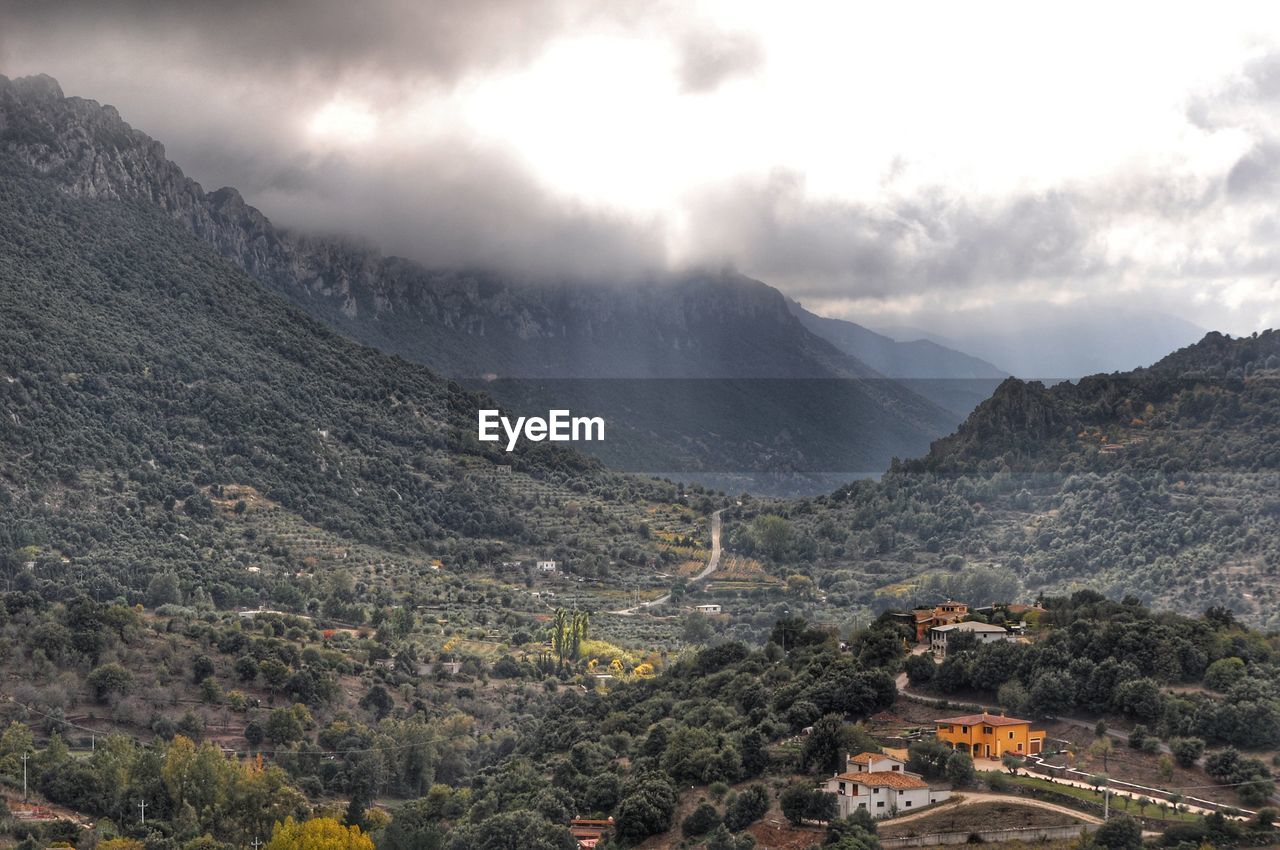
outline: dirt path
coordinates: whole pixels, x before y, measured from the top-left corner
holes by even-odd
[[[983,803],[1002,803],[1028,806],[1067,815],[1084,822],[1100,824],[1103,819],[1072,808],[1028,797],[984,792],[965,792],[962,796],[941,805],[907,815],[897,817],[884,821],[885,826],[900,824],[923,818],[962,806]]]
[[[706,567],[690,579],[690,584],[704,579],[710,575],[718,568],[721,557],[721,516],[723,509],[711,513],[711,551]],[[628,608],[608,612],[608,613],[625,616],[632,616],[653,606],[660,606],[670,600],[672,594],[668,593],[659,598]]]

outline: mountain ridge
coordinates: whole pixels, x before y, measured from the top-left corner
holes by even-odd
[[[687,273],[628,287],[587,282],[530,283],[483,271],[435,270],[346,241],[278,229],[232,187],[207,192],[166,157],[162,144],[128,125],[113,108],[64,94],[51,77],[0,80],[0,146],[76,199],[137,201],[158,208],[254,278],[353,339],[494,392],[505,392],[503,385],[482,383],[494,377],[524,379],[524,384],[500,399],[531,413],[562,405],[544,391],[543,379],[699,379],[698,404],[692,414],[660,403],[668,387],[640,383],[640,396],[617,401],[617,392],[592,390],[586,397],[613,407],[591,413],[612,417],[630,443],[583,446],[628,470],[786,472],[801,468],[860,473],[884,469],[892,458],[923,452],[931,440],[950,431],[962,416],[874,370],[801,325],[782,294],[766,284],[728,271]],[[719,379],[763,381],[754,390],[763,393],[771,380],[797,378],[837,381],[838,411],[853,409],[855,428],[814,429],[826,387],[814,383],[815,398],[780,398],[753,414],[754,431],[726,441],[722,424],[743,409],[743,387],[722,386]]]

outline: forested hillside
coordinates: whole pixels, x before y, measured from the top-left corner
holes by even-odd
[[[274,571],[248,575],[244,567],[270,558],[281,570],[298,571],[303,557],[280,543],[229,531],[222,517],[273,516],[277,532],[287,523],[296,534],[331,535],[327,554],[361,544],[403,557],[444,559],[453,569],[491,565],[506,554],[562,553],[587,569],[609,561],[641,563],[646,557],[634,510],[646,500],[674,500],[675,488],[607,473],[598,463],[570,452],[536,446],[509,454],[475,440],[476,396],[417,367],[348,342],[269,293],[156,210],[133,202],[72,200],[7,158],[0,165],[0,493],[0,545],[10,581],[28,565],[42,579],[93,588],[100,599],[137,593],[152,573],[199,566],[206,587],[230,575],[240,587],[264,587],[279,579]],[[613,524],[616,532],[606,536],[581,532]]]
[[[1010,379],[951,436],[936,442],[927,457],[899,462],[880,482],[859,482],[819,499],[746,505],[728,516],[734,545],[773,564],[778,571],[803,573],[838,606],[867,606],[871,612],[953,591],[975,605],[1087,587],[1189,613],[1219,604],[1251,622],[1276,627],[1280,560],[1280,419],[1280,333],[1271,331],[1236,340],[1215,333],[1145,369],[1047,386]],[[751,524],[769,513],[779,515],[787,527],[783,545],[761,546]]]

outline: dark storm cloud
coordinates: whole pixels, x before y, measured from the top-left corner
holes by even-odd
[[[652,223],[562,200],[500,149],[457,135],[453,126],[428,126],[422,143],[375,141],[373,150],[306,153],[299,144],[299,127],[336,93],[355,92],[377,118],[395,114],[405,103],[446,94],[470,75],[521,67],[537,57],[550,39],[591,23],[622,26],[635,21],[608,18],[606,7],[555,0],[446,0],[355,3],[344,0],[281,0],[277,2],[150,2],[146,0],[83,2],[12,3],[0,0],[0,57],[58,77],[67,93],[111,102],[131,124],[164,142],[168,155],[209,189],[230,184],[277,222],[292,228],[348,235],[432,265],[491,266],[535,276],[564,274],[610,276],[642,273],[661,263],[663,249]]]
[[[587,14],[557,0],[382,0],[373,3],[344,0],[227,0],[220,2],[149,0],[42,0],[38,2],[7,2],[0,2],[0,18],[12,37],[76,43],[82,49],[95,50],[102,42],[118,39],[139,55],[154,51],[233,75],[240,71],[299,75],[330,80],[354,73],[383,75],[399,80],[435,79],[449,83],[473,69],[526,62],[547,38],[584,19]]]

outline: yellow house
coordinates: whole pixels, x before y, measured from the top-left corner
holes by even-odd
[[[1004,754],[1032,755],[1041,753],[1046,736],[1044,730],[1032,730],[1030,721],[1001,715],[993,715],[985,713],[940,719],[935,721],[937,738],[952,748],[969,754],[975,758],[1000,759]]]

